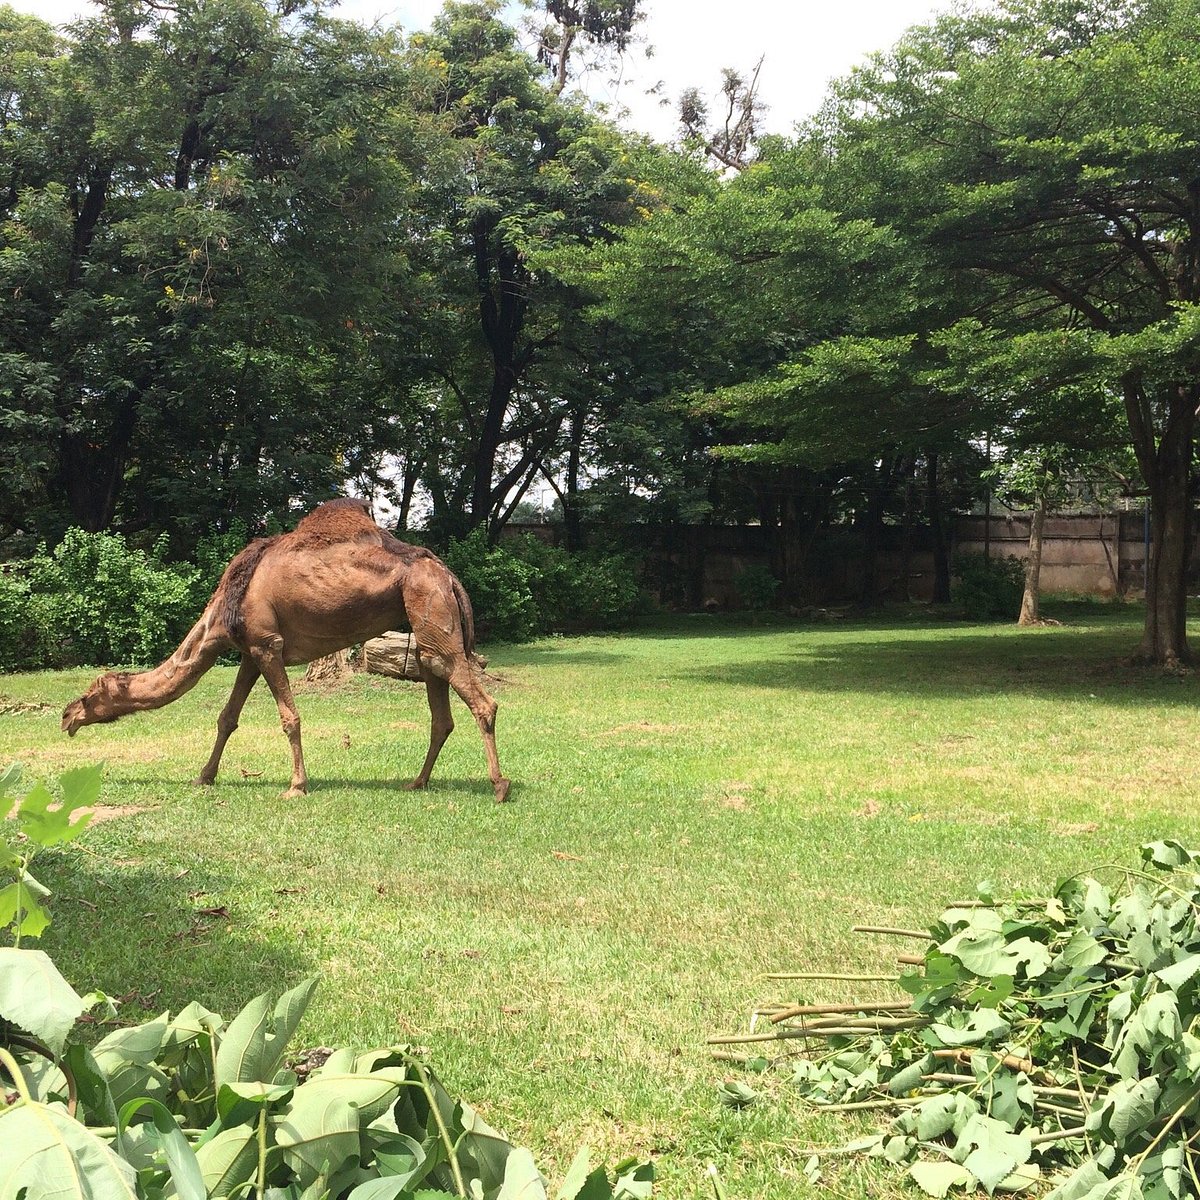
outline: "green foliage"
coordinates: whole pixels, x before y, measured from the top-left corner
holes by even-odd
[[[573,632],[626,626],[644,606],[636,561],[629,556],[596,552],[572,554],[530,535],[490,547],[481,530],[462,539],[452,542],[444,558],[471,596],[481,637],[520,642],[541,633]]]
[[[774,605],[781,584],[768,567],[762,564],[752,564],[738,573],[734,580],[734,589],[744,606],[753,611],[765,611]]]
[[[1015,619],[1020,607],[1024,586],[1024,566],[1020,560],[1012,556],[1000,557],[977,554],[961,554],[955,560],[956,577],[952,589],[952,597],[962,608],[967,618],[973,620]]]
[[[471,599],[476,615],[479,637],[511,641],[526,641],[537,632],[538,610],[533,595],[534,568],[523,562],[505,548],[489,545],[483,531],[476,531],[463,539],[451,541],[444,560],[462,583]]]
[[[1116,1196],[1161,1200],[1193,1194],[1196,1128],[1200,1122],[1200,1042],[1193,1032],[1200,1013],[1200,857],[1172,839],[1142,845],[1143,870],[1124,871],[1114,885],[1081,873],[1061,881],[1050,897],[997,898],[992,884],[980,884],[977,899],[947,908],[931,928],[920,970],[900,978],[912,1006],[827,1020],[829,1053],[801,1060],[792,1075],[802,1094],[817,1105],[891,1107],[900,1111],[887,1132],[856,1142],[853,1148],[908,1167],[913,1180],[929,1195],[943,1197],[951,1186],[1016,1192],[1039,1185],[1044,1171],[1056,1172],[1051,1200],[1095,1200]],[[930,1149],[941,1155],[935,1162],[917,1156]]]
[[[574,554],[530,535],[503,544],[518,560],[534,570],[531,588],[538,615],[538,632],[577,632],[627,626],[643,605],[644,599],[638,583],[640,572],[636,559],[630,555],[609,554],[593,551]]]
[[[35,784],[18,800],[16,794],[21,778],[21,767],[11,763],[0,775],[0,852],[0,932],[9,931],[18,947],[23,936],[39,936],[50,921],[44,902],[50,893],[30,872],[30,865],[40,850],[73,841],[90,822],[91,812],[79,814],[79,810],[94,804],[101,786],[101,769],[97,766],[71,769],[58,776],[58,798],[42,783]]]
[[[31,627],[11,629],[12,642],[1,643],[0,658],[14,659],[32,642],[39,659],[26,665],[50,666],[123,662],[157,662],[173,649],[196,615],[193,591],[197,573],[189,568],[168,566],[159,558],[166,545],[162,541],[151,554],[131,547],[118,535],[70,530],[51,555],[41,552],[22,565],[29,592],[28,621]]]
[[[0,1066],[17,1087],[11,1098],[0,1097],[0,1178],[5,1194],[31,1199],[66,1194],[116,1200],[202,1200],[239,1195],[271,1196],[276,1200],[395,1200],[407,1196],[441,1200],[471,1195],[486,1200],[547,1200],[546,1184],[528,1151],[511,1145],[464,1102],[453,1100],[423,1061],[405,1046],[331,1052],[312,1072],[288,1068],[284,1057],[318,981],[308,978],[273,1002],[267,994],[256,997],[230,1023],[196,1003],[133,1027],[117,1028],[88,1049],[73,1027],[89,1003],[69,986],[43,951],[0,950]],[[653,1168],[624,1162],[613,1180],[603,1167],[591,1168],[586,1149],[576,1156],[558,1200],[630,1200],[648,1196]]]

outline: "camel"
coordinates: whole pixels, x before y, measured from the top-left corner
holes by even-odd
[[[204,612],[169,660],[143,673],[112,672],[99,676],[84,694],[64,708],[61,728],[72,737],[81,726],[113,721],[129,713],[163,707],[187,693],[226,650],[236,649],[242,657],[232,692],[218,718],[214,748],[195,783],[213,785],[225,745],[236,728],[245,701],[260,675],[272,692],[293,755],[288,799],[305,795],[309,786],[301,746],[300,720],[285,667],[307,663],[407,623],[413,632],[431,715],[430,743],[424,764],[409,788],[425,788],[442,746],[454,727],[448,692],[452,686],[473,714],[482,734],[496,802],[506,800],[511,782],[501,775],[494,734],[497,704],[481,685],[481,668],[474,651],[474,618],[469,598],[458,579],[432,551],[402,542],[376,525],[365,502],[345,497],[322,504],[304,517],[292,532],[253,541],[230,562]]]

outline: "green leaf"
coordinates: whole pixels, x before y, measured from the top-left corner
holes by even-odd
[[[111,1148],[58,1107],[22,1101],[0,1112],[0,1197],[24,1196],[25,1200],[137,1200],[134,1171]]]
[[[526,1148],[516,1147],[509,1155],[506,1161],[503,1182],[495,1200],[546,1200],[546,1191],[545,1182],[536,1166],[531,1153]]]
[[[309,1084],[297,1089],[287,1109],[274,1123],[276,1141],[282,1150],[285,1162],[296,1174],[302,1186],[307,1186],[323,1169],[333,1174],[360,1151],[360,1114],[356,1108],[333,1091],[312,1092]]]
[[[282,1061],[287,1047],[299,1024],[319,982],[319,977],[313,975],[281,995],[274,1008],[272,1027],[265,1036],[264,1057],[258,1078],[265,1079],[273,1078],[275,1072]]]
[[[588,1147],[583,1147],[577,1153],[557,1194],[556,1200],[611,1200],[612,1188],[603,1167],[590,1168],[590,1153]]]
[[[0,771],[0,797],[4,797],[12,792],[19,783],[22,772],[21,764],[13,762]]]
[[[1192,953],[1180,959],[1170,966],[1154,972],[1171,990],[1177,991],[1196,976],[1200,971],[1200,953]]]
[[[187,1141],[171,1113],[163,1104],[151,1098],[138,1098],[122,1106],[118,1118],[118,1129],[124,1129],[139,1112],[148,1112],[156,1135],[155,1139],[162,1150],[178,1200],[207,1200],[207,1188],[195,1152]]]
[[[1143,862],[1160,869],[1170,870],[1190,865],[1196,861],[1197,855],[1187,849],[1179,842],[1173,839],[1144,843],[1139,848]]]
[[[47,847],[63,844],[77,837],[91,820],[91,813],[85,813],[72,823],[71,818],[79,807],[94,801],[99,792],[101,772],[99,767],[87,767],[65,772],[59,781],[70,790],[68,797],[56,806],[53,794],[41,783],[36,784],[21,801],[17,817],[22,832],[37,845]]]
[[[220,1132],[195,1150],[196,1156],[208,1195],[215,1197],[229,1196],[233,1190],[254,1177],[259,1160],[258,1133],[254,1126],[241,1125]]]
[[[267,1034],[272,1012],[268,995],[262,994],[250,1001],[233,1020],[221,1038],[216,1057],[215,1072],[216,1087],[237,1082],[270,1081],[264,1069],[267,1061]]]
[[[945,1161],[936,1162],[918,1161],[909,1167],[909,1174],[921,1189],[928,1195],[938,1200],[946,1195],[952,1187],[973,1188],[976,1181],[974,1175],[964,1167],[956,1163]]]
[[[978,1114],[965,1127],[954,1149],[954,1157],[973,1174],[990,1194],[1001,1182],[1029,1160],[1032,1154],[1032,1144],[1028,1136],[1014,1134],[1000,1121]]]
[[[47,954],[43,951],[0,947],[0,1016],[39,1040],[57,1055],[61,1055],[67,1038],[75,1023],[86,1007],[86,1003],[63,978]]]

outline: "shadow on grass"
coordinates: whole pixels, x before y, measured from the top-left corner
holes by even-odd
[[[37,877],[51,889],[52,924],[32,946],[47,951],[68,981],[81,993],[97,989],[119,1000],[118,1023],[137,1023],[168,1009],[175,1013],[194,999],[231,1019],[250,998],[267,990],[277,995],[312,971],[296,945],[269,938],[269,931],[238,912],[236,904],[222,905],[215,897],[227,894],[228,882],[203,865],[172,871],[122,858],[119,852],[107,859],[98,847],[114,841],[97,827],[83,849],[44,852],[34,864]]]
[[[853,640],[844,638],[810,641],[799,654],[792,648],[781,658],[737,661],[682,670],[677,677],[710,683],[766,688],[786,688],[829,693],[862,692],[959,698],[1014,694],[1076,699],[1094,695],[1110,704],[1135,706],[1142,704],[1194,705],[1200,697],[1200,681],[1196,676],[1171,674],[1130,664],[1126,658],[1135,647],[1121,629],[1078,632],[1042,630],[1032,637],[956,633],[946,638],[883,636]]]

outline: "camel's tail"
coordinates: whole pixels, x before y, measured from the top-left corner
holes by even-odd
[[[463,646],[465,653],[469,656],[474,656],[475,646],[475,625],[472,605],[466,590],[456,576],[451,571],[450,575],[454,595],[459,611],[463,637]]]

